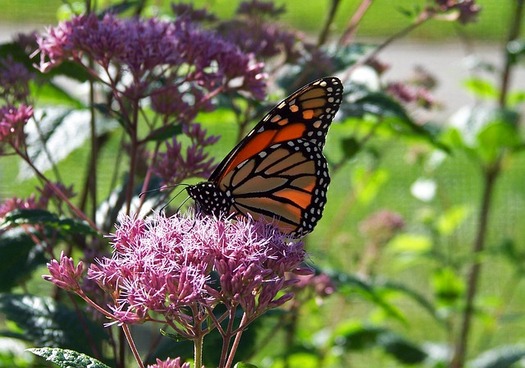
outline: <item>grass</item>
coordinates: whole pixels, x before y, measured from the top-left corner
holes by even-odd
[[[474,39],[482,41],[502,41],[507,25],[502,19],[508,19],[511,11],[511,1],[477,0],[482,8],[482,12],[477,23],[460,28],[452,23],[446,23],[435,21],[428,23],[414,32],[411,37],[426,40],[445,40],[456,37],[460,34],[465,34]],[[403,0],[399,1],[383,0],[376,0],[369,10],[360,26],[359,37],[378,37],[383,38],[399,31],[409,23],[406,12],[414,12],[425,5],[426,0]],[[0,0],[0,6],[3,10],[0,14],[0,23],[55,24],[57,17],[57,9],[63,4],[63,0],[20,0],[16,2],[8,0]],[[310,33],[318,33],[324,21],[330,1],[312,1],[305,6],[302,0],[278,1],[277,4],[285,4],[287,11],[282,18],[283,23]],[[216,12],[222,17],[231,17],[240,0],[195,0],[195,6],[207,6]],[[333,34],[340,34],[361,1],[357,0],[342,1],[337,15]],[[170,6],[168,1],[158,2],[166,9]],[[112,2],[107,0],[97,2],[101,4],[107,4]]]

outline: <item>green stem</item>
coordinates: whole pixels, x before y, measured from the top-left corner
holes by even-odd
[[[505,107],[507,104],[507,96],[513,68],[515,62],[512,55],[506,49],[505,56],[505,65],[503,70],[500,90],[499,103],[500,107]],[[519,39],[522,25],[523,21],[524,9],[525,5],[525,0],[516,0],[515,4],[515,8],[512,13],[513,15],[512,24],[511,24],[508,38],[507,45],[511,42],[515,40]]]
[[[454,353],[450,367],[453,368],[462,368],[465,362],[469,335],[471,328],[471,324],[474,311],[474,303],[479,281],[479,277],[481,270],[480,254],[484,250],[487,233],[489,217],[490,207],[494,191],[496,180],[499,174],[500,160],[495,165],[485,170],[484,181],[484,188],[478,222],[478,227],[475,240],[472,249],[472,258],[474,261],[469,270],[467,277],[467,287],[465,305],[463,312],[459,335],[454,349]]]
[[[204,335],[200,333],[194,341],[194,362],[195,368],[201,368],[202,366],[202,359]]]

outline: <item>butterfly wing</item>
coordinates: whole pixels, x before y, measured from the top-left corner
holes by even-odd
[[[196,201],[203,212],[215,214],[249,214],[255,218],[263,217],[276,222],[282,231],[291,235],[303,235],[311,231],[321,216],[326,200],[326,192],[329,182],[328,168],[322,150],[330,124],[341,103],[343,90],[341,82],[336,77],[328,77],[313,82],[303,87],[275,106],[231,152],[219,165],[207,182],[188,188],[189,195]]]

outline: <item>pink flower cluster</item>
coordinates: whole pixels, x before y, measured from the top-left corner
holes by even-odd
[[[242,218],[236,221],[222,220],[210,217],[200,217],[176,215],[171,217],[156,214],[146,219],[139,219],[135,217],[122,217],[115,233],[111,235],[114,252],[112,258],[103,258],[89,268],[88,274],[113,300],[110,313],[115,322],[122,324],[142,323],[149,320],[168,323],[183,336],[194,338],[196,329],[201,328],[201,322],[213,315],[214,308],[221,304],[228,311],[225,315],[241,307],[248,323],[267,310],[281,305],[292,297],[291,293],[281,293],[289,286],[298,282],[297,278],[286,277],[286,273],[305,274],[310,272],[299,267],[305,256],[302,242],[289,242],[273,225],[255,221],[249,218]],[[62,288],[73,290],[78,287],[78,267],[73,267],[69,258],[63,256],[64,260],[54,261],[48,264],[51,275],[46,278]],[[64,285],[67,280],[71,280],[71,285]]]
[[[0,142],[8,142],[17,147],[20,145],[24,138],[24,134],[23,129],[25,125],[33,116],[33,109],[31,106],[21,105],[17,107],[8,105],[0,108]]]

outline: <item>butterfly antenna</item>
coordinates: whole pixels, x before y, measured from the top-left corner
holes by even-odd
[[[185,189],[186,188],[182,189],[169,200],[165,205],[161,207],[160,211],[164,211],[169,204],[185,190]],[[188,196],[177,209],[177,211],[178,213],[180,209],[184,204],[190,197]],[[172,187],[179,186],[183,186],[187,187],[190,185],[188,184],[178,184]]]

